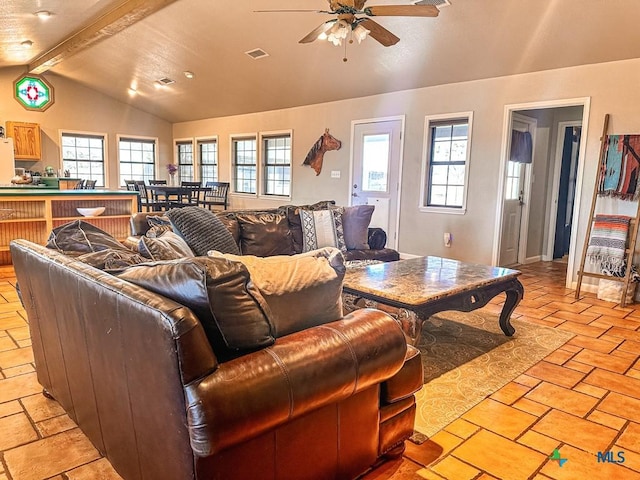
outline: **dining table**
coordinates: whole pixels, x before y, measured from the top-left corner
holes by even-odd
[[[150,198],[148,198],[149,204],[153,206],[153,210],[160,211],[165,211],[174,208],[181,208],[189,206],[199,206],[200,194],[210,190],[210,187],[192,187],[165,185],[149,185],[145,187]]]

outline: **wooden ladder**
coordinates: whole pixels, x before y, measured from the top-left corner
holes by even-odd
[[[606,149],[607,135],[609,120],[609,114],[605,115],[601,144],[599,163],[599,168],[593,193],[588,225],[579,269],[577,273],[578,275],[575,298],[579,299],[583,278],[586,277],[602,279],[623,283],[620,304],[621,307],[625,307],[627,294],[631,281],[633,257],[640,224],[639,220],[640,216],[640,202],[639,200],[635,217],[632,217],[630,221],[628,241],[625,251],[626,257],[626,264],[625,275],[622,277],[616,277],[597,273],[585,272],[584,270],[588,247],[591,236],[593,226],[600,179],[605,169],[606,161]]]

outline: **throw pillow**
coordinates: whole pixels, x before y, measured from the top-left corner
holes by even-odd
[[[290,255],[294,253],[290,230],[286,216],[280,213],[264,212],[247,212],[235,214],[239,223],[241,235],[240,240],[241,251],[243,255],[253,255],[263,257],[279,255]],[[232,252],[222,252],[225,253],[234,253]]]
[[[273,329],[270,318],[271,314],[267,304],[256,287],[252,284],[249,273],[243,264],[222,258],[197,257],[132,266],[118,275],[118,277],[176,301],[191,309],[200,321],[216,355],[220,361],[225,361],[251,351],[268,346],[274,343]]]
[[[86,253],[77,257],[78,260],[94,267],[106,271],[120,271],[130,266],[146,262],[148,259],[133,251],[128,251],[117,249],[107,249],[96,252]]]
[[[231,234],[220,220],[214,213],[206,209],[194,206],[172,209],[166,212],[166,215],[171,221],[174,231],[180,235],[187,243],[193,252],[198,256],[205,256],[209,250],[217,250],[225,253],[240,254],[239,249]]]
[[[342,214],[344,209],[341,207],[324,210],[310,211],[301,209],[299,213],[301,219],[303,234],[303,252],[306,252],[325,247],[336,247],[342,251],[346,251],[342,220]]]
[[[301,253],[303,250],[303,235],[299,211],[300,209],[311,210],[322,210],[335,207],[335,201],[331,200],[332,201],[321,201],[311,205],[302,206],[286,205],[280,206],[278,209],[279,212],[286,216],[289,224],[289,228],[291,232],[294,253]]]
[[[99,251],[108,249],[123,250],[127,251],[129,250],[110,234],[91,224],[82,220],[76,220],[71,222],[67,223],[53,229],[47,241],[46,247],[67,254],[79,254]]]
[[[343,222],[344,236],[347,250],[360,249],[369,249],[368,238],[368,229],[375,207],[374,205],[355,205],[353,206],[345,207],[342,218]]]
[[[146,217],[149,228],[145,234],[145,236],[152,238],[156,238],[162,236],[166,232],[173,232],[173,230],[170,219],[163,215],[150,215]]]
[[[335,248],[326,248],[296,255],[267,257],[224,255],[214,251],[210,252],[209,256],[227,258],[244,264],[250,273],[252,282],[258,288],[270,307],[277,337],[336,320],[342,317],[342,284],[345,272],[344,259],[340,251]]]
[[[189,246],[183,239],[172,231],[167,231],[159,237],[153,238],[144,236],[140,238],[138,248],[139,253],[143,256],[154,261],[165,260],[169,260],[187,257],[193,257],[194,255]]]

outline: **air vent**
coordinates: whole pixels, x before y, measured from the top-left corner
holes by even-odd
[[[157,80],[158,83],[162,85],[167,86],[172,84],[176,81],[167,77],[165,77]]]
[[[255,60],[269,56],[270,55],[261,49],[258,48],[256,49],[245,52],[246,54]]]
[[[451,5],[449,0],[423,0],[419,1],[413,3],[415,4],[420,5],[431,5],[435,6],[440,9],[441,8]]]

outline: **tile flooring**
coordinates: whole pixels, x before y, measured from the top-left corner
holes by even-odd
[[[564,264],[545,262],[522,267],[525,298],[514,314],[529,321],[575,333],[574,338],[507,385],[484,400],[420,446],[408,442],[406,453],[401,459],[385,463],[365,476],[365,480],[448,479],[454,480],[581,479],[640,479],[640,305],[632,305],[624,309],[585,293],[577,302],[572,291],[564,288]],[[120,478],[54,401],[44,398],[35,377],[28,328],[14,288],[13,270],[9,267],[0,267],[0,480],[116,480]],[[624,464],[597,462],[597,452],[623,453]],[[497,297],[485,309],[498,313],[503,298]],[[556,448],[567,462],[561,467],[558,461],[549,458]]]

